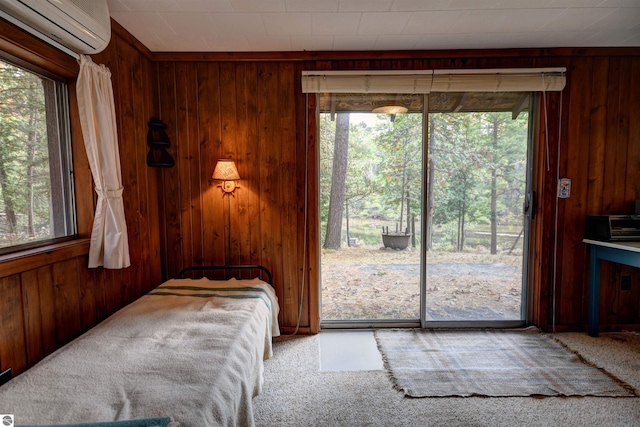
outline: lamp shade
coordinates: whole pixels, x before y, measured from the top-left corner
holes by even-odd
[[[398,114],[405,113],[409,110],[406,107],[398,105],[390,105],[386,106],[383,106],[375,108],[371,111],[374,113],[391,114],[393,115]]]
[[[213,172],[212,179],[217,180],[229,181],[236,180],[240,179],[235,163],[232,159],[220,159],[217,163]]]

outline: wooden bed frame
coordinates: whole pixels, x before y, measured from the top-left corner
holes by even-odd
[[[187,273],[196,272],[202,272],[203,274],[207,271],[223,271],[226,273],[233,270],[257,270],[261,271],[265,273],[267,277],[267,283],[273,286],[273,282],[272,275],[270,270],[263,266],[259,265],[234,265],[232,266],[193,266],[184,268],[177,273],[176,278],[177,279],[187,278]]]

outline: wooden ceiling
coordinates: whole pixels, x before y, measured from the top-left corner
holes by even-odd
[[[428,107],[429,112],[445,113],[458,112],[511,112],[514,119],[523,111],[528,111],[530,102],[530,93],[526,92],[440,92],[428,94],[429,103]],[[406,107],[409,112],[423,112],[423,94],[322,94],[319,98],[320,112],[370,112],[375,108],[388,105],[397,105]]]

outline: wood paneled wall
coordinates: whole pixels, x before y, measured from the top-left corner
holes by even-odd
[[[304,253],[304,186],[305,168],[304,125],[304,105],[300,89],[298,64],[291,62],[164,62],[157,63],[160,118],[167,124],[172,146],[170,151],[176,160],[176,166],[162,171],[162,194],[160,216],[162,243],[163,278],[171,278],[184,266],[211,264],[225,265],[248,264],[263,264],[273,272],[275,287],[281,303],[281,321],[284,326],[295,327],[298,317],[298,297],[301,287]],[[211,178],[216,161],[221,158],[235,159],[241,179],[234,195],[224,195]],[[305,306],[301,323],[304,327],[309,325],[308,312]]]
[[[537,67],[567,67],[568,83],[562,94],[548,94],[544,97],[547,120],[539,116],[540,125],[534,188],[538,196],[538,210],[534,225],[529,322],[548,330],[586,330],[588,293],[588,252],[582,241],[585,215],[596,213],[630,213],[638,192],[640,146],[638,92],[639,49],[561,49],[500,51],[364,53],[312,55],[272,55],[254,60],[244,56],[196,54],[157,55],[160,113],[169,128],[178,165],[163,173],[161,213],[164,277],[170,277],[182,266],[204,263],[262,263],[273,269],[275,286],[283,308],[282,324],[290,330],[296,326],[299,296],[303,294],[302,329],[314,331],[318,329],[318,250],[315,139],[313,96],[307,106],[299,85],[301,70],[332,69],[438,69]],[[613,266],[603,268],[603,327],[639,326],[640,275],[627,267]],[[210,178],[216,158],[235,158],[242,178],[236,197],[224,198]],[[572,198],[556,202],[557,177],[572,178]],[[307,248],[303,256],[305,184],[309,191]],[[632,291],[618,291],[620,275],[632,275]],[[304,114],[309,109],[310,133],[305,137]],[[308,139],[309,159],[304,155]]]
[[[315,107],[313,95],[306,101],[299,84],[302,69],[436,69],[441,68],[568,67],[568,83],[562,94],[548,94],[545,98],[549,120],[538,119],[539,137],[534,188],[539,195],[534,238],[529,321],[547,330],[586,330],[588,287],[588,252],[582,241],[585,215],[595,213],[630,213],[640,194],[640,100],[639,75],[640,49],[585,49],[413,52],[238,54],[151,54],[112,20],[113,40],[107,49],[93,58],[112,70],[132,267],[119,271],[86,268],[89,236],[93,213],[93,191],[76,111],[72,107],[72,131],[80,240],[70,244],[0,261],[0,358],[0,370],[11,366],[18,373],[174,274],[182,267],[200,264],[264,264],[274,272],[274,283],[282,308],[280,319],[285,333],[294,330],[300,317],[300,332],[318,331],[318,251]],[[640,328],[640,277],[637,270],[609,263],[603,269],[601,320],[604,328]],[[69,80],[73,105],[77,63],[9,25],[0,21],[0,48]],[[154,115],[167,123],[176,165],[169,169],[155,170],[145,166],[147,121]],[[242,179],[234,196],[225,196],[210,177],[218,157],[235,159]],[[572,178],[572,198],[556,201],[557,176]],[[621,292],[619,282],[624,275],[632,276],[632,290]]]
[[[16,375],[159,284],[161,279],[158,216],[158,171],[146,166],[146,122],[155,112],[157,86],[152,63],[131,38],[116,25],[112,41],[105,51],[93,57],[95,63],[107,65],[111,69],[117,113],[118,133],[124,191],[125,215],[127,219],[132,266],[123,270],[87,269],[89,242],[93,218],[94,191],[79,124],[75,88],[78,66],[75,60],[0,20],[0,48],[16,57],[40,66],[42,72],[55,74],[67,80],[70,90],[73,158],[79,239],[72,242],[0,257],[0,328],[0,371],[10,367]]]
[[[562,115],[560,124],[549,124],[549,132],[555,134],[561,133],[560,146],[551,146],[549,171],[541,164],[539,168],[539,185],[542,217],[538,225],[538,232],[541,236],[537,245],[537,255],[542,267],[537,285],[540,292],[535,299],[542,309],[536,312],[535,323],[555,330],[584,330],[587,319],[588,307],[589,256],[587,247],[583,244],[585,216],[592,214],[634,214],[635,200],[640,198],[640,79],[640,57],[637,50],[628,55],[585,55],[572,57],[567,63],[568,73],[567,87],[562,96],[548,99],[549,113],[554,116]],[[640,270],[630,267],[604,261],[602,271],[600,317],[603,330],[626,328],[636,329],[640,328]],[[556,178],[568,177],[573,181],[571,198],[558,200],[555,207]],[[631,290],[621,290],[622,276],[631,276]],[[540,163],[545,156],[544,147],[540,147]],[[557,236],[553,233],[557,213]]]

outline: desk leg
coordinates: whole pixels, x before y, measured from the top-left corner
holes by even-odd
[[[600,290],[600,261],[597,256],[598,249],[594,246],[591,246],[590,251],[590,287],[588,323],[588,334],[593,337],[597,337],[599,330],[599,312]]]

